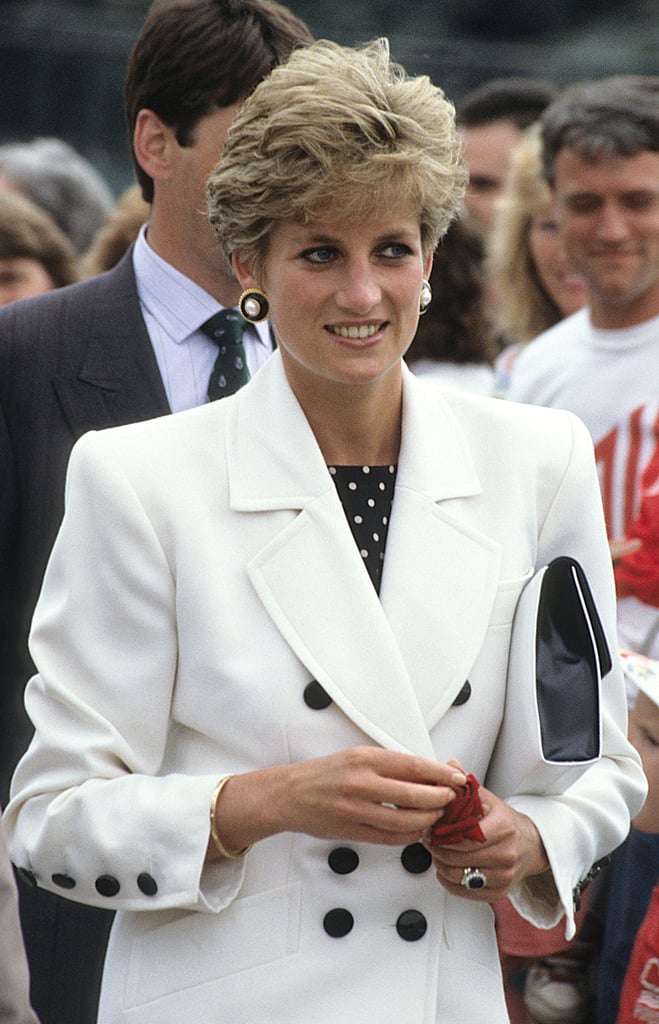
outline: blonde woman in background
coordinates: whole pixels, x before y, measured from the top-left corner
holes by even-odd
[[[521,347],[565,317],[577,311],[586,303],[585,281],[576,271],[567,256],[560,239],[549,187],[541,173],[539,125],[534,124],[523,134],[514,151],[507,186],[497,211],[494,229],[490,238],[488,259],[491,276],[497,295],[499,326],[508,343],[496,363],[496,394],[505,397],[512,365]]]

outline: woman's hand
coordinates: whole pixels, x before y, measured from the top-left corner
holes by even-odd
[[[433,760],[374,747],[364,746],[294,764],[263,769],[232,777],[224,788],[216,806],[216,829],[226,849],[233,852],[277,832],[299,832],[320,838],[403,846],[418,841],[443,812],[443,808],[456,797],[450,786],[464,784],[465,776],[457,766],[438,763]],[[210,843],[209,857],[215,856]]]
[[[488,902],[494,902],[507,895],[511,888],[527,876],[540,874],[549,868],[549,864],[539,832],[531,819],[513,809],[487,789],[481,787],[479,792],[484,814],[479,823],[485,837],[485,842],[466,840],[455,846],[428,846],[429,833],[423,837],[433,857],[438,879],[447,891],[456,896]],[[470,890],[460,885],[466,868],[477,869],[486,876],[487,883],[482,889]]]

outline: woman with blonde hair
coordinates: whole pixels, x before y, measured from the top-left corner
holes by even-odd
[[[465,180],[452,106],[427,77],[408,78],[381,41],[358,50],[324,42],[299,50],[256,89],[236,116],[209,186],[210,220],[243,288],[240,311],[253,322],[269,316],[278,349],[245,387],[225,399],[173,416],[84,436],[70,462],[67,509],[35,614],[31,648],[38,668],[26,698],[37,736],[16,772],[7,815],[13,858],[37,885],[116,910],[98,1014],[101,1024],[228,1020],[237,1024],[332,1024],[376,1015],[381,1024],[492,1024],[507,1021],[490,903],[508,893],[535,923],[573,925],[573,891],[595,861],[622,840],[646,790],[638,758],[626,738],[621,667],[605,651],[615,627],[613,585],[589,437],[575,417],[438,389],[413,377],[402,361],[431,294],[426,280],[434,248],[460,208]],[[597,654],[589,639],[561,680],[568,714],[545,723],[561,748],[545,754],[517,717],[534,707],[535,600],[551,564],[562,607],[574,608],[576,580],[590,579]],[[241,322],[234,314],[218,327],[227,374],[238,367]],[[569,698],[576,665],[577,684],[591,679],[581,706]],[[594,700],[595,664],[607,676],[600,707]]]
[[[534,124],[522,135],[512,154],[510,174],[496,213],[494,227],[489,239],[488,261],[490,276],[496,296],[499,329],[509,345],[497,359],[497,394],[504,395],[513,364],[520,347],[567,316],[584,306],[587,300],[586,284],[582,276],[576,272],[561,242],[550,189],[542,174],[539,124]]]

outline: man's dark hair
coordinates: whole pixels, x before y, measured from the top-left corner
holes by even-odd
[[[510,121],[521,131],[539,119],[543,111],[558,95],[558,88],[549,81],[520,77],[489,80],[468,93],[456,104],[457,123],[461,127],[477,127],[501,120]]]
[[[593,162],[614,157],[633,157],[644,151],[659,152],[659,77],[647,76],[620,75],[578,84],[568,87],[547,109],[541,118],[543,175],[553,185],[555,161],[560,151],[565,148],[573,149],[584,161]]]
[[[198,121],[216,109],[230,106],[248,95],[273,67],[286,60],[295,48],[312,42],[313,38],[305,23],[284,6],[270,0],[156,0],[150,9],[129,60],[124,90],[126,118],[131,140],[139,111],[148,108],[174,131],[180,146],[192,146]],[[153,200],[153,180],[139,167],[133,151],[133,162],[145,201]]]

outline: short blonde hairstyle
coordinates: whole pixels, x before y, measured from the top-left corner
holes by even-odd
[[[271,231],[276,224],[287,221],[308,222],[329,206],[351,220],[360,220],[376,211],[411,203],[419,210],[423,254],[430,253],[459,211],[466,180],[453,106],[427,76],[408,77],[403,68],[391,61],[387,39],[379,39],[357,50],[323,40],[294,52],[286,64],[276,68],[248,98],[229,130],[223,155],[208,184],[209,216],[227,258],[233,251],[257,272],[262,271]]]
[[[534,216],[549,212],[552,198],[550,188],[542,174],[542,148],[539,124],[534,124],[522,134],[511,155],[511,170],[496,212],[494,226],[489,242],[488,261],[499,304],[499,326],[507,341],[513,343],[526,343],[562,319],[563,314],[542,286],[529,248],[529,236]]]

